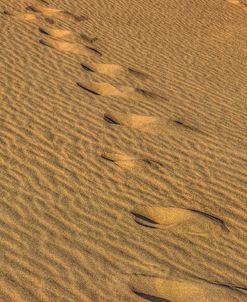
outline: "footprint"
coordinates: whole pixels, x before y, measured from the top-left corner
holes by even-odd
[[[114,112],[109,112],[104,114],[104,120],[112,124],[118,125],[122,125],[133,128],[141,130],[145,132],[150,132],[153,127],[153,125],[156,125],[159,121],[159,119],[155,117],[142,115],[134,114],[130,114]]]
[[[206,282],[175,281],[175,280],[164,279],[152,277],[139,276],[131,277],[130,286],[131,290],[136,294],[148,301],[171,302],[239,302],[247,302],[247,297],[243,293],[232,287],[226,285],[214,284]]]
[[[144,132],[155,134],[170,134],[187,135],[201,132],[198,129],[192,126],[186,124],[177,120],[173,120],[169,119],[170,120],[165,121],[157,117],[134,114],[131,114],[115,112],[108,112],[104,114],[104,120],[111,124],[127,126],[128,127],[137,129]]]
[[[136,167],[140,167],[144,164],[160,166],[162,165],[158,162],[148,159],[139,158],[123,153],[105,153],[100,156],[104,159],[112,162],[119,166],[119,167],[127,169],[131,169]]]
[[[240,7],[244,10],[247,11],[247,4],[240,2],[242,1],[236,0],[227,0],[227,3],[228,1],[231,5],[232,4],[236,5]]]
[[[90,37],[83,33],[80,34],[80,35],[82,39],[86,41],[86,42],[93,43],[97,40],[97,37]]]
[[[125,94],[112,85],[108,83],[98,82],[99,83],[94,82],[90,82],[86,83],[86,82],[84,83],[77,83],[78,86],[83,89],[95,95],[110,96],[118,96],[123,97],[124,95]]]
[[[147,75],[143,73],[136,70],[130,68],[126,68],[120,65],[116,64],[102,64],[92,63],[90,64],[81,64],[82,68],[83,68],[88,71],[92,72],[96,72],[101,74],[105,74],[109,76],[117,76],[122,73],[128,73],[133,75],[139,78],[144,79],[148,77]]]
[[[4,14],[11,17],[15,18],[19,20],[28,21],[32,21],[36,20],[36,18],[35,14],[31,13],[15,12],[10,12],[5,10],[3,13]]]
[[[82,68],[83,68],[88,71],[93,72],[97,72],[97,73],[109,75],[114,76],[118,74],[122,71],[122,67],[120,65],[114,64],[102,64],[93,63],[89,64],[81,64]]]
[[[95,53],[89,48],[87,46],[79,45],[76,43],[72,43],[64,41],[57,40],[50,38],[47,37],[42,39],[39,42],[44,45],[58,50],[60,51],[67,52],[71,53],[88,57],[90,57],[94,56]]]
[[[71,18],[78,22],[79,22],[88,18],[85,17],[83,16],[74,15],[74,14],[64,10],[50,7],[46,6],[36,5],[33,4],[29,6],[28,5],[27,9],[37,13],[39,13],[45,16],[49,16],[47,17],[53,16],[61,18],[66,16]]]
[[[228,3],[239,5],[240,4],[239,0],[227,0],[227,2],[230,2]]]
[[[216,217],[210,215],[196,210],[190,210],[179,208],[172,208],[145,206],[137,206],[132,212],[135,216],[135,220],[137,223],[147,227],[154,228],[162,229],[175,228],[180,228],[182,232],[198,235],[206,235],[215,231],[228,231],[227,227],[226,227],[224,222],[220,219]]]
[[[73,37],[73,33],[69,30],[62,29],[51,27],[40,27],[39,30],[42,34],[45,34],[56,38]]]
[[[63,10],[62,9],[52,8],[47,6],[35,5],[33,4],[29,6],[28,5],[27,9],[37,13],[40,13],[46,16],[51,16],[63,13]]]
[[[104,96],[116,96],[124,98],[136,99],[140,98],[140,96],[148,97],[148,98],[157,96],[152,93],[144,90],[143,89],[128,87],[124,86],[119,89],[112,85],[108,83],[100,82],[85,82],[83,83],[77,83],[78,85],[79,86],[87,91],[92,93],[92,94]],[[84,68],[88,71],[92,71],[90,68],[85,65]]]
[[[143,72],[135,69],[133,68],[127,68],[128,72],[133,75],[139,78],[145,80],[143,79],[150,78],[152,77],[146,73]]]
[[[88,18],[84,16],[80,15],[76,15],[68,11],[64,11],[64,14],[69,17],[70,17],[76,21],[79,22],[86,20],[88,20]]]

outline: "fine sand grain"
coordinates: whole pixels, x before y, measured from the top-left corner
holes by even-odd
[[[243,302],[247,301],[247,95],[247,0],[153,0],[0,0],[0,252],[0,302],[139,302],[143,301],[182,302]]]

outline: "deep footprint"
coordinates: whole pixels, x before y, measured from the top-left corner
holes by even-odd
[[[98,38],[96,37],[90,37],[87,35],[83,33],[82,34],[81,32],[80,37],[87,42],[91,43],[95,43],[93,42],[97,41]]]
[[[3,13],[3,14],[14,18],[19,20],[28,21],[33,21],[37,19],[35,15],[36,14],[30,13],[14,12],[10,12],[5,10]]]
[[[137,129],[144,132],[155,134],[172,134],[187,135],[196,133],[197,134],[201,132],[194,127],[178,121],[176,119],[175,121],[170,119],[166,121],[157,117],[134,114],[130,114],[117,112],[108,112],[104,114],[104,120],[112,124],[126,126],[132,128]]]
[[[153,97],[151,98],[158,97],[157,95],[151,92],[146,91],[142,89],[129,87],[123,86],[125,87],[120,87],[119,89],[112,85],[108,83],[102,82],[86,82],[82,83],[77,83],[80,87],[85,89],[86,90],[91,92],[96,95],[107,96],[116,96],[128,99],[137,99],[137,100],[144,96],[144,97],[148,98]],[[88,71],[92,72],[94,71],[91,66],[85,65],[84,64],[83,68]]]
[[[39,31],[43,34],[49,35],[49,36],[53,37],[58,38],[73,37],[73,33],[69,30],[62,29],[51,27],[46,27],[42,26],[44,27],[39,27]]]
[[[194,210],[190,210],[179,208],[172,208],[145,206],[139,206],[134,208],[132,212],[135,216],[135,220],[137,223],[147,227],[161,229],[180,228],[182,232],[187,233],[198,235],[205,235],[216,232],[221,231],[227,232],[228,230],[225,224],[222,220],[218,218],[202,212]]]
[[[50,7],[46,6],[38,5],[31,4],[33,5],[28,6],[27,9],[32,11],[36,13],[39,13],[47,17],[54,16],[54,17],[63,18],[69,17],[78,22],[82,21],[87,19],[87,18],[83,16],[79,16],[64,10]]]
[[[104,64],[96,63],[93,63],[89,64],[81,64],[82,68],[83,68],[88,71],[95,72],[100,74],[104,74],[112,77],[114,76],[118,76],[125,73],[128,74],[128,73],[134,76],[139,78],[144,79],[148,78],[148,75],[134,69],[128,68],[126,68],[120,65],[116,64]]]
[[[80,45],[76,43],[72,43],[64,41],[52,39],[52,38],[47,37],[40,40],[40,43],[51,48],[53,48],[63,52],[68,52],[73,54],[80,55],[88,57],[92,57],[94,56],[94,52],[93,52],[86,46]]]
[[[246,11],[247,11],[247,4],[245,4],[238,0],[225,0],[231,4],[233,4],[240,7],[242,9]]]
[[[88,92],[89,92],[95,95],[108,96],[119,96],[121,97],[125,95],[115,87],[112,85],[108,83],[101,82],[95,83],[97,82],[85,82],[83,83],[77,83],[77,85]]]
[[[105,153],[100,156],[104,159],[112,162],[119,166],[119,167],[127,169],[138,168],[146,164],[146,165],[161,166],[161,164],[157,162],[150,159],[142,158],[138,158],[134,156],[129,155],[124,153]]]
[[[205,282],[178,281],[151,277],[136,276],[131,279],[130,283],[130,287],[133,292],[141,296],[150,301],[156,301],[189,302],[247,302],[247,297],[242,293],[235,288],[230,287],[222,285],[217,285]]]

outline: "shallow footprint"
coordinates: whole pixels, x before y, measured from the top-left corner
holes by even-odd
[[[133,98],[138,99],[142,96],[147,97],[153,97],[151,98],[158,96],[153,93],[142,89],[129,87],[123,86],[125,87],[120,87],[119,89],[112,85],[108,83],[102,82],[85,82],[83,83],[77,83],[78,85],[79,86],[87,91],[92,93],[92,94],[104,96],[116,96],[124,98],[128,98],[133,99]],[[89,71],[94,71],[89,67],[85,66],[83,67]]]
[[[81,64],[82,68],[83,68],[88,71],[92,72],[96,72],[101,74],[105,74],[109,76],[117,76],[121,74],[122,73],[128,73],[142,79],[144,79],[148,77],[149,76],[144,73],[131,68],[126,68],[120,65],[116,64],[110,64],[96,63],[92,63],[90,64]]]
[[[80,37],[87,42],[91,43],[95,43],[93,42],[97,41],[98,38],[96,37],[90,37],[87,35],[83,33],[82,34],[81,32]]]
[[[136,276],[131,279],[130,283],[130,287],[133,292],[149,301],[180,302],[247,302],[247,297],[242,293],[236,289],[223,285],[218,285],[205,282],[201,282],[179,281],[150,277]]]
[[[108,112],[104,114],[104,120],[108,122],[109,123],[117,125],[121,125],[141,130],[145,132],[152,132],[152,130],[157,123],[159,123],[159,119],[155,117],[142,115],[135,114],[131,114],[115,112]]]
[[[40,13],[46,16],[52,16],[58,14],[63,13],[63,10],[62,9],[52,8],[51,7],[38,5],[33,4],[29,6],[28,5],[27,9],[37,13]]]
[[[11,17],[15,18],[19,20],[28,21],[33,21],[37,19],[35,15],[36,14],[31,13],[19,12],[10,12],[5,10],[3,13],[4,14]]]
[[[40,13],[43,15],[48,17],[53,16],[61,18],[66,17],[66,16],[74,19],[74,20],[79,22],[86,19],[86,18],[87,17],[74,15],[74,14],[64,10],[50,7],[47,6],[37,5],[32,4],[26,8],[33,11],[33,12]]]
[[[63,41],[57,40],[50,38],[47,37],[40,40],[40,43],[46,46],[56,49],[60,51],[67,52],[71,53],[88,57],[91,57],[95,55],[93,51],[86,46],[80,45],[76,43],[74,43]]]
[[[41,26],[43,27],[39,27],[39,31],[43,34],[44,34],[57,38],[64,38],[68,37],[70,38],[74,36],[72,32],[70,30],[62,29],[53,27]]]
[[[161,164],[155,161],[148,159],[139,158],[123,153],[105,153],[101,155],[102,158],[110,161],[114,163],[120,167],[123,168],[127,169],[138,168],[144,165],[144,164],[160,166]]]
[[[77,83],[78,86],[86,91],[91,93],[95,95],[108,96],[118,96],[123,97],[124,95],[125,94],[112,85],[108,83],[100,82],[85,82],[83,83]]]
[[[175,228],[180,228],[183,233],[187,233],[199,235],[205,235],[220,231],[229,231],[221,219],[199,211],[193,210],[181,209],[183,208],[158,207],[146,206],[144,205],[135,207],[132,212],[135,216],[135,220],[137,223],[147,227],[154,228],[162,229]]]
[[[247,4],[242,3],[240,0],[227,0],[227,3],[228,1],[231,5],[232,4],[236,5],[240,7],[244,10],[247,11]]]
[[[117,112],[108,112],[104,114],[104,120],[112,124],[125,126],[137,129],[144,132],[155,134],[174,134],[185,135],[193,133],[199,133],[199,130],[192,126],[186,124],[177,120],[170,120],[165,121],[157,117],[134,114],[130,114]]]

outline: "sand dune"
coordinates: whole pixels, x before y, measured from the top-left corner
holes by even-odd
[[[247,107],[246,52],[247,46],[246,1],[216,0],[203,1],[187,0],[152,1],[136,0],[73,0],[2,0],[0,4],[0,95],[0,265],[0,301],[7,302],[133,302],[149,301],[184,302],[238,302],[247,301],[246,253],[247,173]]]

